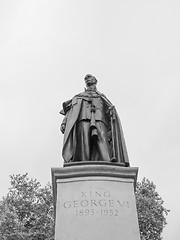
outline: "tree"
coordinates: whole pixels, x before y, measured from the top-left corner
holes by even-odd
[[[164,202],[156,190],[156,187],[153,182],[149,181],[148,179],[144,178],[141,183],[137,183],[136,192],[136,200],[138,216],[140,232],[142,240],[161,240],[162,238],[161,236],[163,229],[167,223],[166,220],[166,216],[168,213],[170,211],[163,207]]]
[[[54,240],[54,218],[53,205],[52,188],[50,184],[48,184],[43,188],[37,180],[29,179],[27,173],[23,175],[18,174],[10,176],[11,180],[11,185],[8,194],[0,202],[0,240]],[[163,207],[163,201],[157,192],[154,183],[144,178],[141,183],[137,183],[136,194],[137,207],[140,230],[142,240],[161,240],[161,234],[163,229],[166,224],[166,220],[165,216],[168,214],[168,210]]]
[[[11,186],[7,195],[0,203],[0,240],[19,240],[23,239],[34,240],[48,240],[53,239],[54,233],[54,225],[53,204],[51,184],[47,184],[43,189],[40,184],[37,180],[29,179],[26,172],[26,174],[22,175],[19,174],[10,176],[11,180]]]

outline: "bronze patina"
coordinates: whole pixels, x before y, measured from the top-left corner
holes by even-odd
[[[87,74],[84,79],[86,86],[85,91],[76,95],[70,100],[63,103],[63,108],[60,113],[65,115],[62,123],[60,128],[62,133],[64,134],[64,138],[63,149],[62,153],[65,163],[68,163],[84,161],[102,161],[119,163],[124,166],[129,166],[129,162],[124,138],[122,129],[119,117],[115,108],[105,95],[99,92],[96,87],[97,83],[97,79],[93,76],[91,74]]]

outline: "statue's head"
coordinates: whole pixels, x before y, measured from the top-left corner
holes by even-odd
[[[84,79],[86,84],[86,86],[90,86],[95,84],[96,86],[97,82],[97,79],[93,76],[91,74],[87,74]]]

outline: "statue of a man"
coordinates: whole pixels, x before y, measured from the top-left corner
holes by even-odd
[[[70,100],[63,103],[63,110],[59,113],[65,115],[62,123],[60,128],[64,136],[63,150],[62,153],[65,163],[73,162],[86,161],[100,161],[115,162],[120,163],[125,166],[129,166],[129,162],[121,125],[119,118],[114,106],[111,103],[105,96],[105,95],[97,91],[96,84],[97,86],[97,79],[93,76],[88,73],[85,77],[86,88],[84,92],[76,95]]]

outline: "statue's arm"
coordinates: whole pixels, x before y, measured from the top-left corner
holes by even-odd
[[[65,130],[68,117],[69,113],[69,111],[68,111],[65,116],[61,124],[60,129],[63,134],[64,134]]]
[[[60,112],[60,114],[65,115],[65,116],[61,124],[60,129],[63,134],[64,134],[65,130],[68,117],[70,108],[71,108],[72,104],[72,100],[70,100],[63,103],[63,108]]]
[[[103,94],[101,94],[101,96],[104,102],[106,111],[106,115],[109,119],[115,112],[115,106],[111,103],[109,99],[107,99],[107,97]]]

